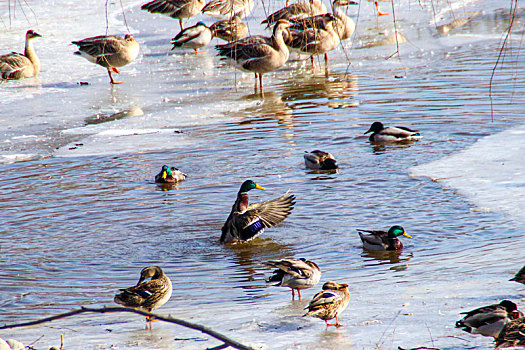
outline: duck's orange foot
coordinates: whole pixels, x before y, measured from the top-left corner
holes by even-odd
[[[116,85],[123,84],[124,84],[124,82],[120,82],[113,81],[110,83]]]
[[[120,70],[119,69],[115,67],[111,67],[111,71],[114,73],[118,73],[116,74],[120,73]]]
[[[378,1],[373,2],[375,3],[376,10],[379,17],[380,16],[388,15],[391,13],[387,12],[382,12],[379,8]]]

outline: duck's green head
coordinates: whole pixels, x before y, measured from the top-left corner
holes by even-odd
[[[163,165],[162,170],[162,178],[165,179],[169,176],[173,175],[172,174],[172,172],[169,166],[165,165]]]
[[[370,132],[378,133],[382,130],[384,129],[384,125],[380,122],[375,122],[370,126],[369,130],[364,133],[365,134],[369,133]]]
[[[241,187],[239,191],[240,193],[244,193],[249,191],[253,189],[256,189],[265,190],[265,188],[261,186],[260,186],[253,181],[251,180],[246,180],[241,186]]]
[[[398,225],[395,225],[391,227],[388,232],[388,237],[397,237],[401,235],[405,236],[409,238],[413,238],[404,230],[404,228]]]

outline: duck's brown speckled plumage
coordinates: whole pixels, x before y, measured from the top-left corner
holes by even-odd
[[[322,288],[323,290],[315,295],[307,308],[309,311],[303,316],[310,316],[319,318],[325,321],[327,326],[333,325],[337,327],[343,326],[343,324],[339,323],[338,316],[348,305],[350,299],[350,295],[347,284],[341,284],[331,281],[327,281]],[[328,323],[328,320],[336,318],[336,323]]]
[[[31,29],[26,32],[25,43],[25,49],[24,54],[14,52],[0,56],[0,80],[14,80],[36,76],[40,71],[40,62],[38,56],[37,56],[32,44],[32,39],[40,37],[42,36]]]
[[[496,343],[496,348],[514,347],[516,346],[525,347],[525,317],[520,317],[509,322],[505,325],[497,338],[495,339]]]
[[[148,266],[141,271],[140,278],[136,286],[130,287],[125,289],[121,289],[119,293],[115,295],[114,300],[117,303],[126,307],[135,308],[149,312],[151,312],[165,304],[170,299],[172,292],[172,284],[170,279],[164,273],[160,267],[156,266]],[[149,278],[152,278],[148,281],[144,281]]]
[[[131,35],[127,34],[124,38],[117,36],[112,36],[104,35],[86,38],[82,40],[71,42],[78,46],[78,50],[74,54],[83,57],[91,62],[106,68],[112,84],[120,84],[114,81],[111,73],[119,73],[118,67],[124,66],[134,61],[138,56],[140,47],[137,41]]]
[[[300,290],[315,286],[319,282],[321,275],[321,270],[317,264],[309,260],[303,259],[288,258],[277,261],[269,261],[264,264],[270,267],[276,268],[273,275],[268,278],[267,283],[273,283],[278,286],[287,287],[291,288],[292,292],[292,298],[293,300],[295,295],[294,290],[297,290],[299,299],[301,301],[301,295]]]

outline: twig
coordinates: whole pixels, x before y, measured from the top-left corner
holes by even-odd
[[[80,309],[76,309],[69,312],[56,315],[32,321],[16,324],[0,326],[0,329],[7,329],[16,328],[35,325],[73,316],[84,313],[101,313],[124,312],[135,313],[140,315],[147,316],[163,321],[176,324],[188,328],[199,331],[225,343],[220,346],[211,349],[222,349],[228,347],[230,347],[241,350],[256,350],[251,347],[238,342],[215,331],[207,327],[180,319],[160,315],[140,310],[122,307],[109,307],[97,308],[81,307]]]
[[[489,95],[491,111],[491,121],[494,122],[494,111],[493,106],[492,89],[493,81],[495,74],[495,72],[502,56],[504,50],[507,44],[508,38],[509,40],[511,30],[513,26],[518,5],[517,2],[519,0],[511,1],[511,6],[510,10],[511,16],[511,20],[508,28],[502,45],[499,52],[498,57],[494,66],[492,69],[489,85]],[[514,7],[512,7],[512,2],[514,2]]]
[[[398,58],[400,58],[399,48],[398,33],[396,17],[395,11],[394,2],[395,1],[391,0],[392,10],[393,19],[394,25],[394,33],[396,41],[396,52],[391,55],[387,58],[387,60],[391,58],[397,54]]]
[[[382,340],[386,333],[389,328],[401,313],[402,311],[403,310],[399,310],[395,316],[392,319],[385,330],[384,331],[379,340],[377,343],[377,345],[379,348],[382,344]]]

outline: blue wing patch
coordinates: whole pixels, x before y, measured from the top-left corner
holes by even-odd
[[[137,292],[136,294],[143,298],[149,298],[152,294],[151,292],[147,291],[140,291],[142,292]]]
[[[241,233],[241,239],[243,240],[247,240],[263,232],[264,230],[263,224],[262,224],[260,220],[256,220],[245,228],[243,230]]]

